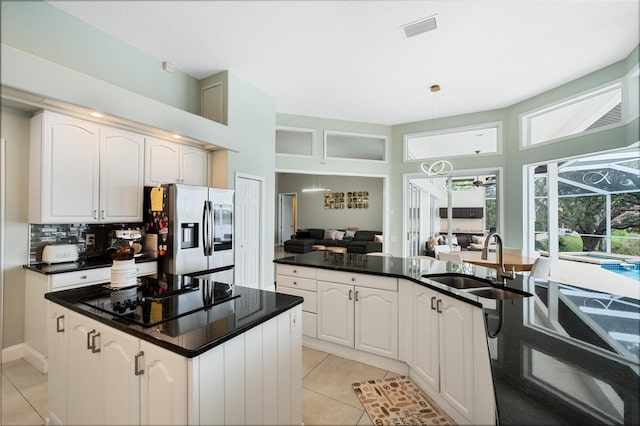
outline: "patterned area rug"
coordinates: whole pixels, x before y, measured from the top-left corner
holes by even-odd
[[[386,379],[365,381],[352,384],[353,388],[374,425],[455,425],[455,423],[430,401],[417,385],[416,385],[405,375]]]

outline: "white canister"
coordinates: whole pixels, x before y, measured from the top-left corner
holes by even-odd
[[[111,280],[110,287],[124,287],[136,285],[137,281],[136,273],[137,271],[134,258],[127,260],[114,260],[111,269]]]

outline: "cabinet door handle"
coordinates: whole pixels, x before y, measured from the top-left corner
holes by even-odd
[[[93,218],[97,220],[98,218],[98,213],[97,209],[94,209],[93,212]]]
[[[104,219],[105,219],[105,210],[103,210],[105,209],[101,210],[101,218]]]
[[[144,374],[144,368],[140,368],[139,365],[139,360],[143,357],[144,353],[142,350],[135,355],[134,370],[134,372],[136,376]]]
[[[63,315],[56,317],[56,331],[59,332],[64,332],[64,315]]]
[[[358,302],[358,291],[355,291],[355,301]]]
[[[100,333],[98,332],[94,334],[91,339],[92,346],[91,351],[92,349],[92,353],[98,353],[100,352],[100,348],[96,346],[96,342],[95,339],[100,336]]]
[[[348,294],[349,300],[352,300],[352,290],[349,290],[349,296]]]
[[[431,309],[434,310],[436,309],[436,306],[435,308],[434,303],[436,299],[436,298],[434,295],[431,299]]]
[[[87,333],[87,347],[88,351],[90,348],[91,350],[93,349],[92,342],[92,338],[91,340],[92,334],[96,332],[95,328],[94,330],[91,331]]]
[[[441,299],[438,299],[437,304],[437,311],[438,313],[442,313],[441,306]]]

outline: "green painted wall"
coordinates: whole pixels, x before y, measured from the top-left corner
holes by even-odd
[[[178,70],[171,73],[162,70],[162,59],[152,58],[139,50],[54,7],[43,1],[1,1],[1,42],[32,54],[40,58],[57,63],[112,84],[132,91],[188,112],[200,114],[200,99],[198,80]]]

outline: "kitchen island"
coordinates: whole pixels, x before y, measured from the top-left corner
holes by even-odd
[[[340,285],[353,280],[355,290],[370,287],[377,277],[387,280],[397,279],[396,310],[381,308],[388,305],[380,303],[377,310],[379,315],[397,315],[396,332],[388,335],[400,349],[385,356],[408,365],[408,374],[459,423],[540,424],[638,424],[640,420],[639,406],[640,372],[638,338],[640,334],[640,301],[614,295],[551,282],[534,280],[521,275],[507,282],[507,288],[525,296],[506,299],[489,299],[439,282],[443,276],[470,276],[484,280],[495,280],[495,270],[475,265],[429,260],[311,252],[275,260],[278,270],[277,291],[312,294],[314,279],[317,303],[303,307],[303,324],[307,318],[316,324],[315,330],[303,327],[303,343],[318,347],[327,344],[329,349],[346,346],[333,338],[337,334],[325,331],[331,325],[321,301],[335,300]],[[371,355],[370,345],[360,349],[355,345],[351,357],[367,362]],[[436,321],[430,313],[442,312]],[[392,295],[394,289],[388,285],[385,290]],[[493,418],[487,417],[488,412],[496,413]],[[345,349],[340,355],[349,356]]]
[[[178,275],[158,274],[139,278],[138,287],[113,289],[106,283],[47,293],[44,297],[51,302],[49,313],[49,424],[301,424],[301,399],[302,374],[300,312],[302,298]]]

